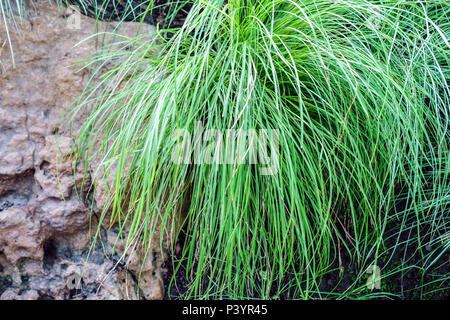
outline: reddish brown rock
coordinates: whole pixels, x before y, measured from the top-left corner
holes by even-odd
[[[0,212],[0,247],[9,262],[15,263],[22,258],[28,258],[40,260],[43,258],[44,253],[43,248],[43,244],[45,240],[45,232],[41,227],[40,222],[35,218],[33,214],[28,211],[26,207],[19,207],[17,208],[11,208]]]
[[[39,0],[30,15],[30,19],[20,21],[20,34],[13,30],[10,35],[15,54],[15,68],[7,45],[0,50],[0,264],[0,299],[138,299],[135,279],[139,272],[139,265],[144,258],[141,252],[129,256],[128,265],[117,264],[118,256],[112,254],[112,243],[108,240],[116,237],[117,233],[101,228],[101,235],[96,245],[90,249],[92,236],[89,232],[91,208],[101,209],[108,189],[100,178],[94,181],[97,185],[92,204],[89,175],[84,174],[84,164],[75,162],[72,156],[74,137],[64,124],[68,124],[67,111],[86,85],[88,70],[80,70],[79,61],[88,58],[93,51],[93,40],[83,41],[95,32],[95,20],[80,16],[80,29],[73,28],[71,12],[67,19],[55,4],[51,5],[47,0]],[[139,286],[141,296],[147,299],[161,299],[164,295],[160,271],[165,255],[159,248],[147,257]],[[132,37],[137,31],[138,23],[123,23],[118,32]],[[78,274],[83,280],[81,289],[71,288],[67,280]],[[74,119],[75,132],[83,120],[81,116]],[[0,39],[5,38],[4,24],[0,22]],[[145,24],[141,31],[151,33],[155,29]],[[95,217],[92,218],[92,230],[96,230]],[[99,29],[106,29],[107,23],[100,23]],[[111,32],[114,24],[108,27]],[[111,66],[118,62],[111,61]]]

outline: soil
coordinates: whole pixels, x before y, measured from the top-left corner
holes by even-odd
[[[354,299],[363,297],[369,294],[379,294],[376,300],[392,299],[407,300],[425,299],[430,300],[450,300],[450,255],[445,252],[442,256],[438,257],[434,264],[428,270],[424,264],[422,254],[414,245],[395,245],[396,237],[400,236],[401,241],[406,241],[405,237],[412,239],[418,235],[404,232],[398,235],[395,226],[390,233],[396,235],[386,242],[387,250],[379,256],[376,264],[381,270],[380,290],[376,288],[372,290],[366,287],[368,278],[370,274],[366,272],[367,266],[362,267],[353,261],[347,251],[341,247],[338,256],[333,257],[333,261],[328,273],[324,274],[320,282],[319,290],[322,294],[315,294],[311,298],[320,299],[334,299],[334,294],[347,292],[350,288],[363,288],[345,297]],[[181,260],[181,255],[174,253],[163,267],[166,271],[164,273],[165,299],[181,299],[188,291],[188,282],[186,278],[186,262]],[[272,291],[272,299],[289,300],[299,296],[294,289],[278,295]],[[426,254],[438,249],[435,245],[429,245],[424,248]],[[174,269],[180,261],[181,265],[176,273]],[[291,279],[286,279],[284,284],[287,285]],[[404,268],[405,264],[409,268]]]
[[[181,27],[184,23],[192,4],[188,3],[180,4],[180,2],[176,0],[172,1],[162,0],[154,0],[154,4],[149,13],[144,17],[144,22],[154,25],[159,25],[160,28],[174,28]],[[148,6],[149,0],[126,0],[124,1],[109,1],[102,16],[102,20],[109,20],[116,21],[122,19],[126,21],[140,21],[141,17],[146,11]],[[89,7],[84,10],[81,6],[81,12],[89,16],[95,17],[93,7]],[[96,0],[100,6],[105,0]],[[79,2],[76,0],[71,0],[75,5]],[[175,17],[172,17],[174,12],[176,12]],[[129,5],[131,1],[131,8]]]

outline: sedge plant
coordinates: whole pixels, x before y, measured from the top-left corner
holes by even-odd
[[[102,80],[92,83],[77,103],[73,113],[89,111],[76,141],[78,157],[88,163],[99,159],[104,169],[98,178],[114,178],[101,218],[119,226],[129,245],[136,241],[148,248],[156,232],[173,232],[174,220],[182,223],[173,236],[184,241],[180,258],[172,261],[175,271],[182,273],[188,283],[184,298],[314,298],[375,297],[379,295],[356,280],[354,285],[338,293],[323,288],[323,278],[334,270],[348,270],[341,257],[345,254],[361,278],[368,266],[400,256],[401,262],[392,275],[407,272],[410,249],[418,256],[422,276],[442,262],[442,257],[448,256],[450,199],[449,64],[450,3],[446,1],[351,0],[347,1],[325,0],[201,0],[191,1],[192,7],[184,25],[178,29],[160,30],[153,40],[121,38],[121,48],[99,54],[87,63]],[[179,128],[192,132],[200,121],[205,130],[250,129],[276,130],[279,134],[278,172],[263,176],[253,163],[173,163],[173,153],[180,142],[172,137]],[[423,282],[423,286],[438,284],[448,285],[449,276],[448,272],[441,277]],[[105,73],[102,67],[113,58],[122,62]],[[203,141],[193,139],[194,148],[204,148]]]

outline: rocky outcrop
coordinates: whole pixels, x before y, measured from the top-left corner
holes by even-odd
[[[102,193],[91,195],[89,175],[84,175],[84,164],[73,161],[73,136],[59,126],[68,108],[85,87],[88,75],[76,63],[90,56],[95,41],[83,41],[95,31],[95,21],[43,0],[36,2],[36,7],[31,9],[29,18],[20,21],[20,33],[12,31],[10,35],[14,50],[15,64],[14,68],[7,44],[0,48],[0,278],[0,299],[160,299],[164,296],[161,273],[165,246],[156,245],[147,256],[138,247],[124,262],[118,260],[123,251],[123,243],[116,244],[118,230],[101,227],[97,244],[92,247],[92,231],[97,229],[95,216],[91,217],[91,208],[98,209],[102,207],[94,199],[101,201]],[[138,23],[123,23],[117,32],[130,36],[136,34]],[[6,32],[4,25],[0,23],[0,39],[5,39]],[[114,24],[100,23],[99,29],[115,28]],[[140,32],[153,33],[153,27],[145,25]],[[75,126],[83,120],[75,118]],[[99,185],[97,190],[105,190],[105,186]],[[143,256],[148,257],[142,265]]]

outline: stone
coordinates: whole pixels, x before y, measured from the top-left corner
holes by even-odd
[[[39,260],[43,258],[43,244],[45,240],[45,231],[41,228],[40,223],[26,208],[20,207],[16,208],[11,208],[0,212],[0,247],[9,262],[15,263],[22,258],[31,258]]]
[[[152,247],[152,254],[147,256],[139,282],[135,281],[139,276],[139,267],[144,257],[141,249],[128,255],[126,264],[117,263],[119,256],[112,253],[113,241],[117,236],[114,230],[100,226],[101,236],[94,245],[91,238],[97,227],[98,215],[106,201],[109,188],[102,179],[91,179],[89,172],[100,171],[96,163],[85,172],[85,163],[75,162],[73,156],[76,133],[82,122],[84,114],[80,114],[69,122],[68,113],[74,101],[83,91],[87,82],[89,69],[83,69],[76,63],[89,57],[93,51],[94,39],[83,41],[95,32],[96,21],[91,18],[80,16],[80,28],[73,28],[69,21],[54,2],[39,0],[29,14],[29,18],[19,20],[20,34],[12,28],[10,35],[15,54],[15,66],[13,66],[8,45],[0,49],[0,300],[73,299],[162,299],[164,295],[161,270],[166,254],[159,246]],[[116,32],[128,36],[135,36],[139,23],[125,22]],[[112,31],[118,24],[100,22],[98,29]],[[73,288],[69,280],[78,275],[82,280],[80,289]],[[141,31],[151,37],[155,29],[149,25],[143,25]],[[6,35],[4,24],[0,22],[0,39],[4,39]],[[113,38],[108,36],[105,43],[114,48]],[[105,71],[119,62],[111,60]],[[94,193],[91,187],[92,181],[96,187]],[[73,124],[72,130],[65,124]]]

